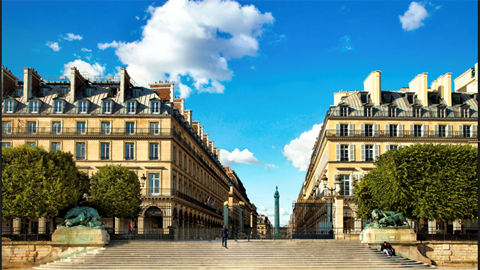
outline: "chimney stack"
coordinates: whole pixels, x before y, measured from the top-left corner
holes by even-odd
[[[170,102],[174,102],[174,84],[172,83],[157,83],[153,84],[148,85],[152,91],[155,91],[161,100]]]
[[[71,70],[70,89],[69,94],[68,92],[67,98],[71,103],[75,102],[75,98],[76,94],[80,88],[87,85],[86,81],[80,73],[75,67],[72,67]]]
[[[184,110],[185,114],[184,116],[186,121],[188,122],[191,127],[192,125],[192,112],[193,114],[192,110]]]
[[[452,73],[446,73],[446,74],[439,76],[436,81],[432,82],[431,86],[431,90],[433,91],[437,91],[440,95],[445,101],[447,105],[448,106],[452,106],[452,76],[451,78]]]
[[[130,87],[130,77],[128,73],[127,72],[126,68],[121,68],[120,73],[120,84],[119,101],[122,103],[126,102],[125,101],[125,96],[126,92]]]
[[[428,106],[428,84],[427,86],[428,80],[428,73],[423,73],[418,75],[409,83],[409,87],[410,91],[414,92],[417,94],[417,98],[422,102],[423,106]]]
[[[374,105],[380,105],[381,99],[381,71],[377,70],[372,72],[371,72],[368,77],[364,80],[364,91],[368,91],[370,94],[371,99]]]
[[[18,78],[13,75],[9,70],[4,67],[2,67],[2,100],[8,92],[13,88],[17,86],[18,86]]]

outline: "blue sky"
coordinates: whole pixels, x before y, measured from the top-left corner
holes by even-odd
[[[154,81],[168,79],[176,82],[177,95],[186,98],[185,107],[193,110],[193,118],[205,126],[205,131],[222,151],[222,162],[232,166],[243,181],[250,199],[262,213],[272,216],[274,187],[279,185],[282,225],[286,223],[305,176],[304,168],[309,158],[317,132],[333,99],[333,93],[342,90],[363,89],[363,81],[373,70],[382,70],[382,90],[396,90],[405,86],[419,73],[428,72],[429,84],[441,75],[451,71],[453,79],[475,64],[478,58],[478,1],[433,1],[423,2],[401,1],[209,1],[192,3],[185,0],[170,0],[161,2],[139,1],[2,1],[2,64],[18,76],[24,67],[32,67],[44,75],[62,75],[64,68],[73,65],[93,75],[117,74],[119,67],[126,67],[133,79],[144,86]]]

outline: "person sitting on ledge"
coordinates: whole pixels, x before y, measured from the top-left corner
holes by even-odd
[[[384,241],[380,248],[381,252],[385,252],[385,255],[386,253],[389,257],[393,256],[396,256],[395,251],[393,248],[388,242]]]

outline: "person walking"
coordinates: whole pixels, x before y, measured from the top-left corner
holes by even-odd
[[[224,224],[222,229],[221,229],[222,245],[223,246],[226,248],[227,248],[227,244],[228,230]]]
[[[133,237],[133,232],[134,228],[132,224],[132,221],[130,221],[129,224],[129,238]]]

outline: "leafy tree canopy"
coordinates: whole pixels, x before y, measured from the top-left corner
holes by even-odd
[[[72,154],[60,151],[54,153],[38,147],[21,146],[12,148],[2,148],[2,194],[3,198],[2,215],[6,218],[11,218],[18,217],[23,218],[50,217],[57,216],[60,211],[74,206],[81,195],[80,189],[79,172],[73,160]]]
[[[136,174],[125,167],[118,165],[108,165],[102,168],[90,178],[91,190],[91,199],[89,199],[89,204],[97,210],[99,214],[105,217],[132,218],[136,216],[141,202],[139,198],[140,190],[140,184]]]
[[[394,211],[403,212],[406,217],[413,219],[444,220],[471,219],[477,217],[478,194],[477,177],[478,149],[468,145],[447,145],[417,144],[412,146],[389,151],[379,157],[375,163],[376,168],[371,171],[360,181],[354,183],[358,216],[365,219],[369,218],[373,209],[378,208]]]

